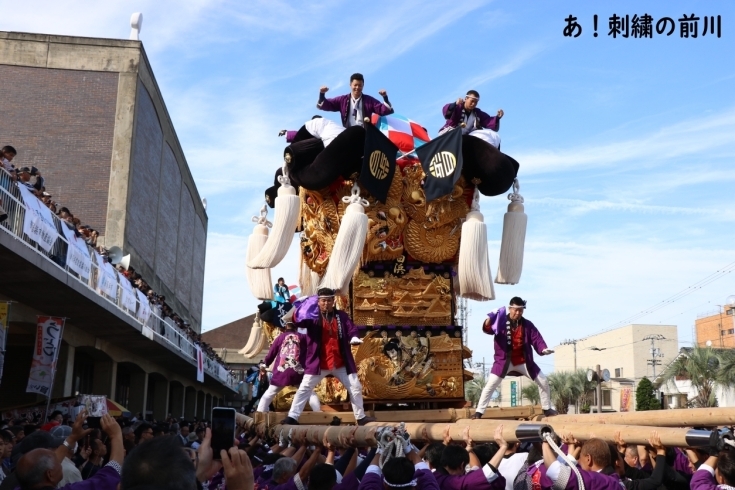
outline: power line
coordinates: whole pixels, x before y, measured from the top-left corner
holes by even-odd
[[[735,271],[735,262],[733,262],[716,271],[697,282],[673,295],[637,313],[606,328],[607,329],[612,329],[630,324],[639,319],[663,308],[697,291],[732,272]]]

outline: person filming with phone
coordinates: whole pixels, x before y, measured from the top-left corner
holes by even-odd
[[[84,429],[84,425],[87,418],[87,410],[82,410],[75,420],[71,433],[55,451],[48,449],[34,449],[22,456],[17,465],[16,474],[21,490],[45,490],[55,488],[63,478],[62,460],[66,457],[73,455],[79,442],[92,432],[92,429]],[[70,490],[92,489],[97,490],[115,490],[120,482],[120,477],[124,455],[122,432],[120,426],[108,413],[101,417],[100,424],[103,431],[110,438],[110,461],[87,480],[71,484],[63,487]]]

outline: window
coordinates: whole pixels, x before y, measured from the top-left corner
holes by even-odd
[[[612,390],[610,389],[604,389],[603,387],[602,392],[602,406],[605,407],[611,407],[612,405],[611,401],[612,397]],[[597,405],[597,394],[595,390],[594,395],[594,404]]]
[[[723,335],[726,335],[735,333],[735,329],[727,329],[729,330],[724,330],[722,331]]]
[[[615,377],[618,378],[622,377],[623,375],[623,368],[615,368]]]

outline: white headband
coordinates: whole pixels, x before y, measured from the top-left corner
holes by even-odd
[[[385,484],[391,487],[396,488],[403,488],[415,486],[417,485],[417,479],[414,479],[407,483],[401,484],[394,484],[389,482],[384,478],[383,480]]]

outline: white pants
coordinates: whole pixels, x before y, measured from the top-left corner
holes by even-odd
[[[501,383],[503,379],[496,375],[491,373],[481,394],[476,411],[482,414],[489,404],[493,393]],[[550,401],[550,389],[548,380],[540,370],[537,377],[534,382],[538,385],[542,409],[547,410],[551,408]],[[509,365],[508,372],[515,371],[525,376],[530,378],[525,364],[519,365]]]
[[[481,129],[479,130],[474,130],[469,133],[470,135],[478,138],[488,143],[498,149],[500,145],[500,138],[499,134],[495,131],[488,129]]]
[[[260,399],[257,409],[258,412],[269,412],[269,406],[276,396],[284,387],[275,386],[271,384],[267,390]],[[321,412],[320,400],[314,391],[312,391],[309,400],[309,404],[313,412]]]
[[[298,390],[294,396],[293,402],[290,410],[288,416],[296,420],[299,418],[310,395],[318,383],[325,377],[331,374],[341,381],[350,394],[350,398],[354,414],[356,421],[366,416],[363,407],[362,386],[358,378],[356,373],[348,375],[345,368],[343,367],[332,370],[326,370],[322,369],[320,374],[314,375],[305,374]]]

